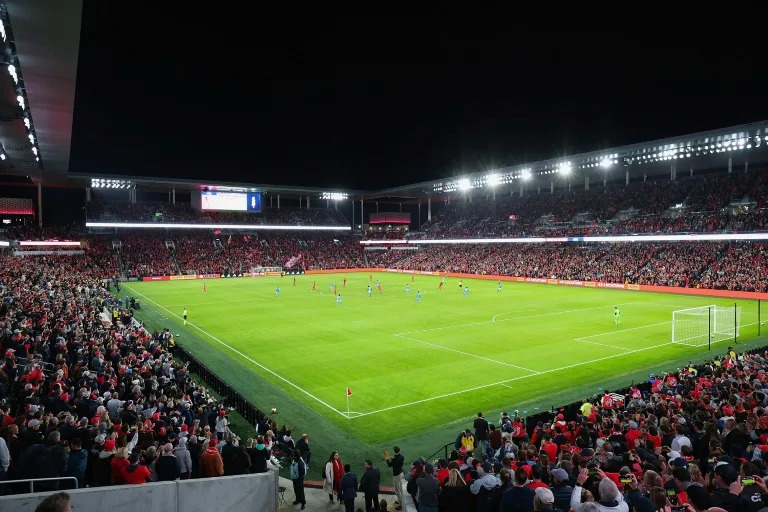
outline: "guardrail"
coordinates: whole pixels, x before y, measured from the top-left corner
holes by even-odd
[[[34,482],[51,481],[55,481],[70,480],[74,481],[74,485],[73,489],[78,489],[78,482],[76,477],[72,476],[64,476],[62,477],[38,478],[23,479],[13,480],[4,480],[0,481],[0,485],[4,485],[22,483],[26,482],[30,484],[30,493],[34,493]]]

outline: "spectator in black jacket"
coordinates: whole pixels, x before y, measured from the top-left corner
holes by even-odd
[[[54,431],[49,434],[46,447],[36,460],[34,472],[35,478],[55,478],[63,476],[67,469],[69,455],[65,449],[61,444],[60,434],[58,431]],[[57,490],[59,486],[59,481],[45,481],[39,483],[39,490],[44,491]]]
[[[550,488],[554,496],[554,508],[563,511],[570,510],[570,500],[573,489],[569,484],[569,475],[564,469],[556,468],[551,473],[553,479],[553,483]]]
[[[31,419],[27,424],[27,428],[20,433],[19,438],[24,449],[25,449],[34,444],[44,444],[45,440],[44,435],[40,430],[41,422],[37,419]]]
[[[483,417],[482,412],[478,412],[473,424],[475,431],[475,440],[482,448],[481,456],[486,455],[488,452],[489,445],[488,426],[488,422]]]
[[[158,477],[158,481],[172,481],[180,479],[181,475],[181,466],[179,461],[173,452],[173,447],[171,443],[168,443],[163,446],[163,453],[157,460],[155,467]]]
[[[402,454],[400,454],[400,449],[398,446],[394,446],[394,456],[390,456],[386,450],[384,450],[385,459],[386,459],[388,467],[392,468],[394,488],[395,495],[397,503],[395,510],[400,510],[403,502],[403,470],[404,458]]]
[[[200,457],[202,454],[202,444],[198,442],[197,436],[193,435],[189,437],[187,446],[191,459],[191,463],[192,469],[191,473],[190,478],[198,478],[199,474],[199,469]]]
[[[307,433],[303,433],[301,438],[296,444],[296,448],[305,464],[308,465],[310,464],[311,453],[309,445],[309,441]]]
[[[304,479],[306,476],[306,464],[301,457],[298,450],[294,450],[292,458],[292,462],[290,468],[290,474],[293,486],[295,497],[294,505],[301,504],[301,509],[305,509],[306,502],[304,488]]]
[[[250,473],[263,473],[267,471],[267,461],[270,457],[270,455],[264,444],[263,438],[260,435],[255,442],[251,439],[248,440],[246,446],[249,447],[249,455],[251,463]]]
[[[360,491],[364,493],[366,512],[370,512],[378,510],[378,496],[381,477],[379,469],[374,467],[371,460],[365,460],[365,469],[360,481]]]
[[[250,470],[251,462],[250,458],[244,446],[236,445],[238,446],[233,446],[233,452],[229,459],[228,464],[225,461],[225,475],[234,475],[249,474]]]
[[[345,505],[346,512],[354,512],[354,502],[358,486],[358,481],[356,475],[351,472],[351,468],[349,464],[344,464],[344,472],[345,472],[340,481],[339,488],[339,493]]]
[[[470,509],[471,497],[471,493],[469,487],[465,482],[458,469],[452,468],[449,473],[446,483],[439,495],[438,500],[438,504],[440,512],[462,512]],[[497,511],[500,500],[500,493],[495,508],[488,507],[487,511]],[[509,481],[509,474],[508,470],[502,469],[502,476],[506,474],[507,484]],[[495,493],[499,488],[498,486],[493,492]]]

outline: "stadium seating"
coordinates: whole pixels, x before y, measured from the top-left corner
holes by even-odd
[[[132,319],[132,311],[110,295],[112,280],[102,278],[114,269],[114,259],[99,241],[89,247],[93,257],[55,255],[22,258],[0,255],[0,348],[5,356],[0,367],[0,476],[5,480],[74,476],[82,487],[267,471],[268,452],[258,453],[253,440],[242,446],[225,424],[228,409],[190,379],[185,366],[172,357],[173,335],[167,330],[150,333]],[[277,433],[277,426],[262,415],[259,420],[259,431],[265,435],[268,448],[276,442],[270,428]],[[73,486],[70,480],[37,482],[35,490],[50,490]],[[23,484],[0,485],[0,493],[25,492],[29,487]]]

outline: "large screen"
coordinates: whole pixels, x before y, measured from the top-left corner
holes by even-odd
[[[246,211],[255,212],[261,212],[261,194],[256,192],[246,192],[214,191],[204,190],[201,193],[201,210],[208,210]]]

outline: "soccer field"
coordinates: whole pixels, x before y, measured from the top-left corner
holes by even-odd
[[[206,294],[201,280],[125,283],[124,292],[143,301],[137,316],[155,329],[169,324],[182,345],[262,409],[279,408],[279,421],[313,433],[322,447],[337,449],[343,443],[357,444],[359,451],[407,440],[429,452],[452,440],[479,410],[495,421],[501,410],[531,414],[592,395],[603,389],[647,378],[649,373],[677,367],[688,360],[707,357],[707,349],[671,344],[672,310],[715,304],[732,307],[734,300],[629,291],[504,282],[499,293],[496,280],[464,279],[470,295],[459,292],[459,279],[449,277],[443,289],[438,292],[439,277],[407,274],[374,273],[372,297],[368,297],[369,273],[298,275],[294,286],[292,276],[208,280]],[[740,341],[747,346],[757,343],[757,301],[738,301],[743,308]],[[339,306],[328,286],[333,281],[344,299]],[[711,354],[723,354],[729,342],[714,343]],[[620,307],[622,326],[614,326],[613,307]],[[185,327],[180,317],[185,306],[189,313],[189,325]],[[375,280],[381,280],[383,294],[376,291]],[[423,292],[421,304],[416,302],[417,289]],[[346,387],[353,392],[347,404]]]

